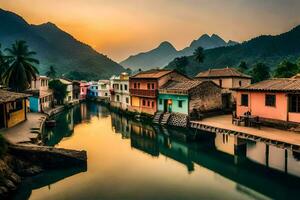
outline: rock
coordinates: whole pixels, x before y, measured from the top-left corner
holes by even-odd
[[[38,174],[44,171],[41,167],[36,166],[32,166],[32,167],[27,168],[19,172],[21,174],[19,175],[26,176],[33,176]]]

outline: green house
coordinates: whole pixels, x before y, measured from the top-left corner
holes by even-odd
[[[193,111],[203,112],[207,112],[211,110],[216,110],[222,108],[222,94],[221,89],[218,85],[211,81],[207,80],[202,81],[198,80],[190,80],[188,81],[177,82],[175,81],[171,81],[162,86],[159,90],[158,100],[158,111],[163,112],[169,112],[180,113],[188,115]]]

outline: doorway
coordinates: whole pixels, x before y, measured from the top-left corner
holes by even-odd
[[[5,123],[4,114],[5,116],[4,109],[4,104],[0,104],[0,129],[5,128]]]
[[[164,112],[168,112],[168,100],[166,98],[164,101]]]
[[[225,93],[227,94],[222,94],[222,101],[223,109],[227,110],[230,109],[231,109],[231,94],[229,93]]]

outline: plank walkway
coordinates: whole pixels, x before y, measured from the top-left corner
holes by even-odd
[[[223,115],[219,116],[207,118],[201,121],[191,121],[191,127],[200,130],[216,133],[221,133],[235,135],[239,137],[247,139],[256,141],[260,141],[274,145],[283,148],[288,148],[293,150],[300,151],[300,133],[284,130],[274,129],[276,128],[264,127],[262,126],[260,130],[256,128],[233,125],[231,115]]]

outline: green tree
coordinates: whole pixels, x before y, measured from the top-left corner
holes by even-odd
[[[178,57],[174,59],[175,69],[180,72],[184,74],[186,74],[186,66],[187,66],[189,62],[187,57],[185,56],[181,57]]]
[[[295,75],[299,72],[299,66],[297,64],[284,60],[286,61],[281,62],[276,68],[274,72],[274,77],[281,78],[289,78]]]
[[[201,46],[196,49],[195,50],[193,54],[195,60],[200,63],[203,63],[204,59],[205,59],[204,50]]]
[[[6,71],[8,67],[7,58],[3,53],[1,50],[1,43],[0,46],[0,85],[4,84],[3,79],[4,72]]]
[[[257,63],[252,69],[250,72],[251,76],[252,76],[253,80],[254,83],[269,79],[270,77],[270,68],[266,65],[263,63]]]
[[[46,76],[52,79],[56,78],[56,74],[57,74],[55,67],[51,65],[49,68],[50,69],[46,72]]]
[[[245,61],[241,61],[238,67],[238,70],[243,73],[245,73],[248,69],[247,63]]]
[[[49,88],[53,90],[53,93],[54,97],[58,104],[63,104],[64,98],[66,97],[67,93],[67,85],[63,84],[61,81],[57,80],[51,80],[49,83]]]
[[[8,61],[8,67],[6,71],[4,72],[3,76],[3,80],[5,84],[13,90],[16,91],[23,91],[29,88],[32,79],[36,79],[36,74],[38,74],[39,73],[37,69],[34,65],[35,64],[39,64],[39,61],[37,59],[30,57],[36,54],[35,52],[31,51],[29,51],[29,49],[25,41],[17,41],[9,48],[5,49],[8,53],[7,57]]]

